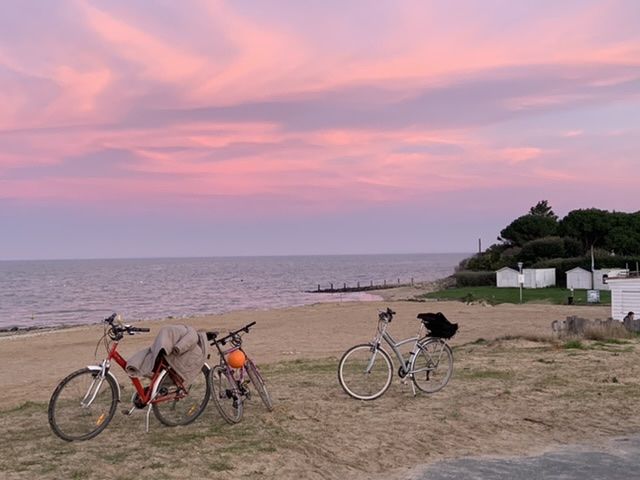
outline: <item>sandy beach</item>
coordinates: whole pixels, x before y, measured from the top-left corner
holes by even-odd
[[[51,435],[46,418],[46,404],[57,382],[68,373],[94,361],[94,351],[103,328],[99,325],[0,337],[0,379],[5,399],[0,415],[2,422],[2,478],[134,478],[122,467],[138,464],[144,467],[137,477],[150,479],[161,472],[164,478],[182,478],[186,470],[195,478],[331,478],[405,478],[416,466],[465,455],[539,452],[553,444],[569,442],[597,442],[599,438],[639,431],[640,421],[626,405],[632,404],[640,393],[640,359],[637,340],[627,340],[619,344],[594,344],[583,350],[567,350],[551,337],[550,322],[571,315],[603,319],[609,316],[609,307],[585,307],[529,304],[488,306],[453,302],[387,301],[335,303],[266,311],[246,311],[181,320],[139,323],[152,329],[152,334],[125,338],[120,347],[125,357],[150,343],[154,331],[164,324],[185,323],[200,329],[228,330],[256,320],[257,326],[245,339],[245,347],[263,369],[276,406],[271,414],[253,399],[241,424],[230,426],[223,423],[212,404],[195,424],[171,430],[153,421],[150,434],[143,435],[143,415],[128,419],[117,413],[113,422],[96,440],[68,444]],[[369,340],[375,333],[377,310],[389,306],[398,313],[389,329],[396,339],[416,334],[418,312],[440,311],[461,327],[452,343],[456,362],[453,380],[441,393],[412,397],[411,388],[396,379],[384,397],[374,402],[359,402],[344,395],[336,379],[337,358],[351,345]],[[121,384],[127,380],[122,372],[114,370]],[[132,390],[125,386],[125,401]]]

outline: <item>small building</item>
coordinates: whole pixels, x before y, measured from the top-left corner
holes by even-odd
[[[614,278],[609,278],[607,284],[611,291],[611,317],[616,320],[622,321],[629,311],[635,312],[637,318],[640,313],[640,277],[616,277]]]
[[[523,269],[524,281],[523,287],[532,289],[537,288],[543,288],[557,285],[556,284],[556,268],[548,268],[544,269]]]
[[[580,267],[576,267],[566,272],[566,285],[568,289],[592,289],[593,276],[591,272]]]
[[[504,267],[496,271],[496,286],[500,288],[515,287],[519,287],[518,278],[518,271],[509,267]]]
[[[606,269],[598,269],[593,271],[593,288],[599,290],[610,290],[608,282],[608,279],[618,277],[627,277],[629,273],[628,269],[612,268]]]
[[[523,279],[523,288],[542,288],[550,286],[555,286],[556,282],[556,271],[554,267],[547,269],[523,269],[522,273]],[[509,267],[504,267],[496,271],[496,286],[500,288],[519,287],[519,272]]]

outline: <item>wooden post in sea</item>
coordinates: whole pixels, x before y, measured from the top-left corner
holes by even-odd
[[[357,284],[357,288],[360,289],[360,283],[358,280]]]
[[[383,286],[386,286],[386,280],[383,281]]]
[[[397,281],[398,285],[400,284],[400,280],[398,277]]]
[[[343,290],[346,291],[346,283],[344,283],[343,286]]]
[[[330,290],[333,291],[334,290],[333,283],[331,283],[330,286]]]
[[[413,287],[414,283],[414,279],[415,278],[411,277],[411,284]]]
[[[320,285],[319,283],[318,286],[318,292],[321,290]]]
[[[371,281],[370,284],[371,287],[373,287],[373,281]]]

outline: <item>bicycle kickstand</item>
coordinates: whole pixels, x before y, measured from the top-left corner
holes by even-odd
[[[149,433],[149,426],[150,420],[149,420],[152,407],[152,405],[150,402],[146,408],[147,409],[145,421],[145,432],[148,433]]]

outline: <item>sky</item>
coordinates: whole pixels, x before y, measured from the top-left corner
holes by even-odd
[[[501,229],[541,200],[547,200],[560,217],[574,209],[591,207],[628,212],[640,211],[640,2],[633,0],[557,0],[348,1],[101,1],[28,0],[3,4],[0,20],[0,260],[122,257],[473,252],[494,243]]]

